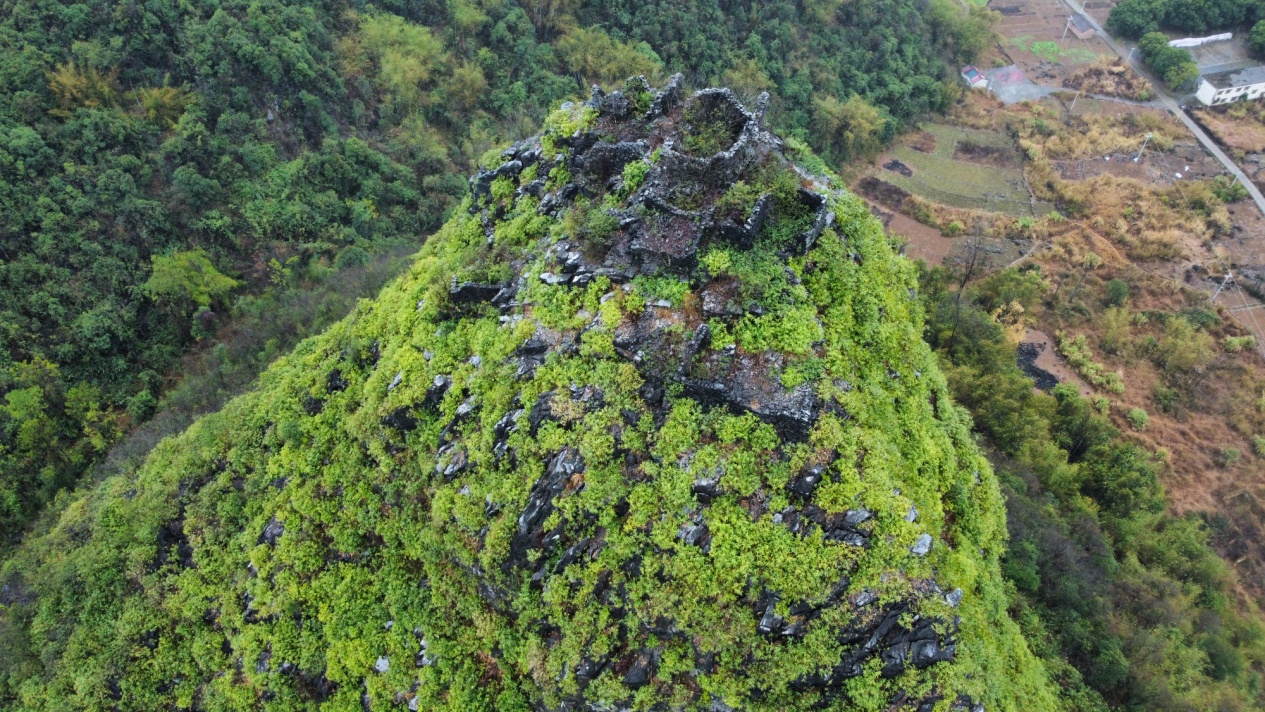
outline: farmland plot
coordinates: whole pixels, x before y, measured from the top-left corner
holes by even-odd
[[[935,138],[934,148],[927,153],[903,144],[895,146],[874,177],[932,201],[953,207],[999,212],[1019,217],[1043,215],[1055,209],[1052,204],[1038,202],[1034,205],[1026,188],[1021,168],[1021,160],[1010,138],[1001,133],[932,124],[925,130]]]

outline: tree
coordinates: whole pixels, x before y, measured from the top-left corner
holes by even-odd
[[[238,286],[239,282],[224,275],[216,269],[204,251],[196,249],[164,256],[156,255],[152,257],[152,274],[144,286],[145,292],[155,300],[173,302],[189,302],[199,308],[209,308],[213,302]]]
[[[396,15],[375,12],[352,16],[359,20],[358,31],[340,40],[339,47],[344,72],[356,75],[372,76],[375,83],[385,92],[387,102],[395,106],[397,112],[402,114],[425,105],[430,97],[425,91],[447,61],[447,54],[442,42],[427,27],[413,24]]]
[[[57,99],[61,107],[60,115],[65,115],[77,108],[107,108],[117,106],[120,100],[121,94],[118,85],[119,69],[114,69],[104,73],[95,68],[82,69],[69,62],[57,65],[47,76],[49,89]]]
[[[935,42],[958,63],[962,64],[974,62],[979,56],[995,39],[994,28],[1000,17],[999,13],[989,10],[985,6],[972,4],[970,10],[964,12],[961,6],[952,0],[932,0],[927,9],[926,18]]]
[[[660,81],[662,73],[662,61],[646,43],[634,44],[620,42],[612,38],[600,28],[577,28],[569,32],[557,42],[557,51],[564,64],[587,84],[610,84],[621,82],[631,76],[644,75],[652,81]]]
[[[1125,0],[1115,6],[1110,13],[1105,27],[1114,35],[1132,39],[1136,39],[1159,29],[1160,14],[1157,5],[1157,0]]]
[[[1249,42],[1252,52],[1259,58],[1265,58],[1265,20],[1261,20],[1251,30]]]
[[[858,94],[854,94],[844,102],[830,95],[815,97],[813,101],[813,126],[824,145],[824,152],[839,160],[848,160],[870,155],[881,147],[888,122],[884,114]]]
[[[574,13],[581,4],[581,0],[522,0],[521,5],[526,11],[536,29],[538,38],[543,41],[551,39],[575,24]]]
[[[1168,36],[1160,32],[1151,32],[1142,36],[1138,46],[1147,65],[1153,72],[1164,80],[1169,87],[1175,89],[1199,77],[1199,70],[1188,50],[1170,46]]]

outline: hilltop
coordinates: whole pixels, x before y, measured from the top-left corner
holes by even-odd
[[[0,698],[8,708],[229,709],[251,708],[478,709],[1058,709],[1049,681],[1009,617],[999,564],[1007,529],[998,485],[925,342],[914,266],[895,253],[880,224],[801,143],[776,137],[762,126],[764,99],[750,112],[726,89],[684,92],[679,75],[657,92],[642,79],[553,112],[540,135],[507,149],[499,166],[476,175],[457,214],[425,243],[409,272],[322,335],[307,340],[263,374],[258,388],[155,448],[142,467],[68,499],[55,522],[30,536],[3,568]]]

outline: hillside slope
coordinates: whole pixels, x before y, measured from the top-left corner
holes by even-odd
[[[30,538],[4,567],[0,627],[0,700],[8,709],[302,709],[562,709],[666,706],[705,709],[1059,709],[1043,671],[1008,618],[999,565],[1006,525],[997,484],[925,343],[912,265],[897,256],[863,204],[788,159],[821,169],[812,155],[774,137],[724,89],[684,95],[678,77],[659,93],[640,83],[552,114],[542,135],[508,150],[503,166],[475,177],[464,208],[424,246],[410,272],[335,327],[273,365],[256,390],[159,446],[135,475],[116,477],[67,503],[58,522]]]

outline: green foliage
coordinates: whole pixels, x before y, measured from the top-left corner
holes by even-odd
[[[164,255],[153,255],[152,260],[152,273],[143,287],[147,294],[155,300],[173,302],[189,302],[198,307],[207,308],[241,284],[220,273],[214,266],[205,252],[201,250],[193,250]]]
[[[601,247],[607,245],[619,223],[619,219],[608,211],[605,205],[599,203],[591,205],[585,199],[578,200],[568,213],[565,220],[568,231],[584,243],[593,247]]]
[[[1218,449],[1215,459],[1218,465],[1224,468],[1233,466],[1238,463],[1241,458],[1241,452],[1238,448],[1229,446],[1223,446]]]
[[[1129,288],[1127,283],[1117,278],[1107,281],[1106,287],[1107,299],[1107,305],[1119,307],[1124,306],[1128,299],[1129,293]]]
[[[996,40],[995,28],[1000,14],[990,11],[984,4],[972,4],[969,10],[964,14],[960,5],[948,0],[931,0],[924,15],[934,39],[958,65],[974,63]]]
[[[1145,410],[1141,408],[1131,408],[1128,412],[1126,417],[1134,430],[1138,431],[1145,430],[1149,422],[1149,416]]]
[[[1163,27],[1177,31],[1198,34],[1237,27],[1247,21],[1254,21],[1265,16],[1265,7],[1256,0],[1124,0],[1113,8],[1108,18],[1107,27],[1113,34],[1136,39]]]
[[[1103,388],[1117,394],[1125,392],[1122,373],[1108,371],[1103,365],[1093,360],[1093,354],[1089,348],[1084,334],[1072,336],[1059,331],[1057,335],[1059,351],[1067,358],[1069,364],[1084,378],[1096,387]]]
[[[680,308],[684,303],[686,295],[690,293],[690,282],[666,276],[651,277],[640,275],[632,281],[635,294],[644,301],[649,302],[667,301],[674,308]]]
[[[844,102],[830,95],[815,97],[813,107],[813,132],[827,153],[840,157],[844,160],[861,159],[871,156],[890,138],[891,127],[889,118],[859,95],[855,93]]]
[[[626,43],[613,39],[600,27],[572,29],[556,42],[557,51],[563,62],[588,85],[596,84],[608,86],[623,81],[629,77],[642,75],[655,84],[662,80],[662,61],[648,42]]]
[[[733,128],[721,117],[702,114],[698,104],[693,104],[684,112],[683,142],[686,152],[699,157],[707,157],[728,149],[737,138]]]
[[[1142,58],[1149,68],[1167,84],[1172,90],[1192,83],[1199,75],[1199,69],[1188,49],[1168,46],[1169,37],[1161,32],[1149,32],[1140,38],[1138,45]]]
[[[625,166],[621,174],[622,184],[622,190],[625,195],[629,195],[639,189],[643,183],[646,175],[652,166],[644,160],[639,160],[631,162]]]
[[[1246,187],[1230,176],[1219,175],[1213,178],[1209,186],[1213,194],[1223,203],[1228,204],[1246,200],[1249,194]]]
[[[1222,342],[1224,350],[1231,353],[1237,353],[1245,349],[1251,349],[1256,347],[1257,343],[1255,336],[1251,335],[1245,335],[1243,336],[1228,336],[1224,337]]]
[[[1162,17],[1160,0],[1123,0],[1114,7],[1109,15],[1105,28],[1114,35],[1136,40],[1149,33],[1158,31]]]
[[[1253,53],[1259,58],[1265,58],[1265,19],[1262,19],[1252,27],[1249,37],[1249,45]]]

